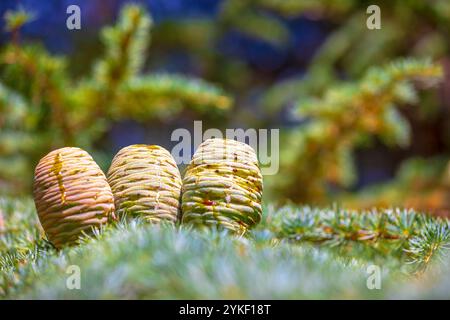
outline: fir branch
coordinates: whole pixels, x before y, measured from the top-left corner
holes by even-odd
[[[448,222],[408,210],[393,210],[358,212],[335,208],[322,209],[318,208],[287,206],[279,209],[266,205],[263,222],[245,238],[210,230],[197,231],[183,226],[176,227],[167,225],[151,226],[139,220],[124,219],[85,238],[79,246],[65,248],[58,252],[42,240],[37,228],[36,214],[31,199],[12,200],[0,199],[0,211],[4,212],[6,231],[0,238],[6,246],[0,246],[0,296],[10,298],[191,298],[335,298],[345,296],[349,298],[385,298],[399,294],[410,285],[411,277],[405,277],[403,269],[405,258],[417,257],[417,261],[438,261],[438,252],[448,245]],[[375,292],[366,288],[366,267],[372,263],[383,267],[383,290]],[[66,290],[67,266],[77,264],[83,272],[82,290]],[[419,277],[424,282],[430,275],[427,267]],[[417,295],[430,295],[423,287],[413,292]],[[442,268],[441,279],[449,278],[447,268]]]
[[[289,36],[289,32],[286,26],[278,19],[259,10],[254,10],[253,3],[236,0],[228,0],[223,3],[221,8],[220,19],[222,24],[221,29],[234,28],[245,34],[268,42],[274,45],[279,46],[284,45],[287,41]]]
[[[104,117],[108,111],[107,109],[117,97],[116,91],[119,86],[136,76],[140,72],[144,62],[145,51],[148,45],[152,21],[150,15],[145,12],[143,8],[137,5],[125,5],[121,11],[117,24],[102,30],[102,38],[105,49],[104,57],[97,61],[94,67],[94,71],[91,78],[80,83],[77,87],[76,92],[84,97],[90,98],[87,108],[93,110],[94,117],[90,116],[80,120],[83,126],[90,127],[94,125],[92,122],[94,118],[98,119]],[[80,101],[81,99],[75,95],[73,101]]]
[[[181,228],[177,230],[168,226],[151,226],[132,221],[106,231],[98,238],[91,238],[80,246],[65,249],[58,253],[43,255],[32,263],[18,266],[14,273],[21,275],[12,282],[10,272],[0,275],[0,288],[5,284],[10,286],[6,292],[6,297],[32,297],[49,298],[56,295],[60,298],[104,298],[108,297],[135,298],[220,298],[290,298],[311,296],[322,297],[338,297],[342,289],[352,283],[358,293],[369,294],[365,288],[364,271],[361,266],[347,266],[335,260],[335,256],[326,252],[319,253],[313,249],[291,247],[285,244],[278,245],[275,250],[245,239],[232,237],[228,234],[211,231],[197,232],[190,229]],[[67,290],[62,277],[66,277],[66,268],[72,264],[78,265],[83,273],[82,290]],[[336,278],[336,273],[342,276]]]
[[[27,105],[24,99],[18,94],[12,90],[0,83],[0,128],[4,128],[8,123],[8,126],[15,127],[19,126],[25,122],[25,120],[27,109]]]
[[[105,48],[105,56],[95,65],[93,78],[105,86],[112,87],[111,92],[119,84],[137,75],[141,69],[144,61],[145,52],[149,42],[150,30],[152,23],[151,17],[140,6],[134,5],[127,5],[122,8],[118,23],[111,27],[103,29],[102,37]]]
[[[19,176],[25,172],[29,172],[30,162],[33,160],[28,158],[24,155],[33,153],[34,149],[42,145],[41,137],[32,132],[35,123],[36,117],[30,113],[29,106],[25,100],[21,95],[0,83],[0,126],[1,130],[0,141],[0,190],[3,191],[7,186],[20,189],[27,185],[23,181],[17,180],[17,176]]]
[[[331,1],[320,2],[314,1],[278,0],[254,0],[250,1],[228,0],[222,3],[219,15],[219,30],[234,29],[238,30],[243,33],[278,46],[285,45],[289,37],[289,31],[287,27],[277,16],[291,17],[299,15],[305,12],[312,12],[316,15],[320,16],[329,15],[330,17],[340,16],[347,11],[352,8],[352,1],[341,1],[338,3]]]
[[[78,81],[73,81],[67,71],[67,62],[64,58],[53,56],[39,45],[21,44],[8,45],[1,51],[0,62],[2,74],[2,82],[0,91],[0,124],[4,133],[0,139],[0,187],[9,186],[9,190],[23,191],[30,179],[17,179],[17,177],[29,177],[38,158],[51,149],[66,145],[75,145],[89,149],[99,140],[108,129],[113,121],[127,118],[140,119],[167,119],[187,108],[202,114],[228,109],[233,101],[220,89],[203,81],[180,76],[158,75],[140,75],[144,63],[145,52],[150,39],[151,17],[140,5],[125,5],[121,11],[117,24],[104,29],[102,38],[105,46],[104,56],[98,60],[91,75]]]
[[[417,269],[424,270],[435,256],[439,256],[447,249],[450,242],[450,231],[448,221],[443,221],[438,218],[427,217],[410,210],[397,209],[393,210],[357,212],[337,208],[331,209],[322,209],[306,207],[297,208],[288,206],[279,210],[272,219],[272,225],[268,226],[279,239],[284,239],[298,243],[309,243],[334,247],[360,259],[373,259],[373,252],[379,257],[396,257],[401,262],[406,260],[411,264],[415,265]],[[355,247],[358,251],[356,256]]]
[[[291,136],[291,143],[297,145],[297,154],[286,161],[281,156],[283,172],[291,172],[285,179],[280,179],[279,189],[288,192],[288,197],[300,202],[305,200],[320,201],[324,195],[325,182],[330,182],[338,185],[352,181],[351,176],[343,164],[351,163],[350,154],[363,138],[370,136],[378,136],[386,139],[388,143],[404,146],[409,142],[409,126],[402,116],[395,110],[395,105],[414,102],[415,92],[412,82],[416,81],[430,86],[436,83],[442,76],[442,71],[440,66],[429,61],[410,60],[397,61],[382,68],[371,68],[359,82],[351,83],[346,83],[328,90],[322,98],[311,98],[298,104],[297,112],[301,117],[310,120]],[[303,186],[296,189],[293,184]]]
[[[215,111],[222,111],[227,109],[231,106],[232,100],[222,90],[199,79],[194,79],[179,75],[159,74],[154,74],[136,78],[120,87],[117,99],[114,103],[114,107],[111,111],[112,117],[129,117],[143,120],[151,118],[163,118],[178,112],[185,108],[190,109],[202,113],[210,113]]]
[[[166,118],[181,111],[185,108],[189,108],[199,112],[228,109],[231,104],[231,99],[218,88],[203,81],[176,75],[161,75],[155,74],[139,75],[144,61],[143,56],[149,42],[152,19],[140,6],[130,5],[123,8],[117,25],[106,29],[103,35],[106,52],[105,57],[96,64],[93,79],[86,80],[77,87],[72,99],[76,105],[83,101],[89,101],[84,107],[88,110],[94,110],[96,119],[103,118],[111,119],[130,118],[138,120]],[[79,120],[84,127],[92,127],[92,116]]]
[[[17,9],[19,10],[12,11],[8,11],[4,14],[5,26],[5,31],[12,33],[12,42],[16,45],[18,45],[20,40],[20,34],[19,32],[22,26],[34,20],[35,16],[32,12],[27,11],[22,8]]]
[[[66,72],[66,62],[64,58],[52,56],[39,46],[29,45],[31,46],[7,46],[2,53],[0,62],[12,68],[12,72],[23,79],[27,79],[27,87],[23,88],[22,93],[27,99],[27,103],[37,109],[41,109],[39,113],[44,114],[47,108],[52,119],[50,123],[54,129],[59,130],[59,138],[63,139],[65,143],[70,144],[74,141],[74,132],[66,108],[68,109],[65,91],[70,85],[69,78]],[[49,126],[48,121],[44,125]],[[42,125],[41,122],[36,125]]]
[[[421,230],[419,234],[409,240],[407,249],[405,250],[408,254],[409,258],[409,263],[413,264],[416,273],[423,273],[432,262],[438,260],[442,262],[447,255],[450,248],[450,236],[449,221],[441,221],[435,222],[430,219],[426,219],[425,225]]]

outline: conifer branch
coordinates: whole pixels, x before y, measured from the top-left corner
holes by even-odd
[[[190,109],[202,113],[220,112],[230,108],[232,100],[220,89],[209,84],[201,80],[188,78],[180,75],[160,74],[153,74],[146,76],[137,78],[122,86],[119,90],[118,98],[114,105],[116,109],[112,111],[112,117],[129,117],[143,120],[151,118],[161,118],[169,116],[179,112],[184,108]],[[150,107],[153,112],[148,112]]]
[[[296,146],[297,154],[282,163],[284,172],[291,172],[284,180],[280,179],[282,186],[278,186],[282,190],[288,192],[289,198],[299,201],[309,200],[318,201],[324,196],[326,182],[338,185],[351,183],[351,175],[346,168],[345,163],[351,163],[350,155],[352,150],[364,139],[371,136],[383,137],[387,143],[403,146],[407,145],[409,141],[409,125],[396,109],[397,105],[415,102],[416,92],[413,82],[417,82],[430,86],[435,84],[442,75],[441,67],[428,61],[401,60],[380,68],[371,68],[359,82],[343,84],[328,90],[322,98],[312,98],[302,101],[298,105],[297,111],[300,116],[309,121],[301,127],[291,136],[290,141]],[[300,188],[292,187],[293,184],[303,186]]]
[[[140,72],[143,65],[146,51],[150,37],[150,29],[152,25],[152,19],[140,6],[132,5],[125,5],[122,10],[117,24],[111,27],[105,28],[102,32],[102,38],[105,49],[105,56],[98,61],[94,68],[94,79],[106,87],[111,87],[111,91],[119,84],[124,82],[134,77]]]
[[[13,106],[16,100],[12,95],[4,93],[6,88],[11,89],[21,100],[20,107],[3,109],[7,112],[0,115],[0,124],[5,125],[0,140],[0,163],[5,170],[0,169],[0,189],[10,184],[12,180],[18,181],[17,176],[28,177],[39,157],[47,151],[65,145],[75,145],[90,149],[108,129],[113,121],[124,119],[165,119],[188,108],[197,113],[220,112],[229,108],[233,100],[220,89],[204,81],[173,75],[141,75],[149,41],[152,22],[150,15],[139,5],[126,5],[121,11],[117,24],[103,30],[102,37],[105,47],[105,51],[95,64],[92,74],[80,80],[71,79],[67,67],[69,60],[51,55],[41,46],[24,43],[16,43],[5,46],[0,54],[0,71],[2,75],[0,98],[7,105]],[[17,30],[27,21],[22,11],[8,15],[8,27],[10,31]],[[26,118],[24,122],[17,124],[10,122],[17,110]],[[21,191],[24,187],[16,185],[12,189]]]

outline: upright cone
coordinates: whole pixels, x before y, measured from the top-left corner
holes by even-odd
[[[179,171],[174,159],[168,151],[160,146],[152,145],[131,145],[120,150],[114,158],[108,173],[108,181],[112,189],[114,195],[117,212],[119,216],[126,214],[133,216],[139,216],[151,222],[158,222],[162,220],[176,222],[179,216],[179,205],[182,183]]]
[[[50,152],[40,160],[35,170],[34,189],[34,199],[40,221],[49,241],[59,248],[66,244],[75,244],[83,232],[90,233],[92,229],[108,222],[109,218],[114,218],[114,201],[112,193],[105,176],[91,156],[85,151],[78,148],[67,147]]]
[[[200,225],[212,225],[222,227],[241,233],[259,222],[262,214],[261,201],[263,184],[258,162],[255,152],[249,145],[234,140],[220,139],[208,139],[200,145],[186,171],[183,181],[182,208],[182,222]]]

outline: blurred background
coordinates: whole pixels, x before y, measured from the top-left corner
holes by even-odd
[[[171,149],[170,135],[175,128],[193,130],[193,120],[203,120],[203,128],[280,128],[281,166],[278,175],[265,177],[265,197],[269,203],[294,202],[312,204],[337,203],[354,208],[369,208],[373,206],[405,206],[444,215],[450,213],[450,2],[446,0],[363,1],[261,0],[159,0],[137,1],[101,0],[1,0],[0,5],[1,26],[0,96],[0,192],[7,194],[30,194],[34,167],[39,159],[52,149],[66,145],[80,146],[88,150],[106,171],[114,154],[122,147],[136,143],[158,144]],[[381,9],[381,30],[369,30],[366,25],[367,7],[376,3]],[[74,4],[81,8],[81,30],[67,30],[67,7]]]

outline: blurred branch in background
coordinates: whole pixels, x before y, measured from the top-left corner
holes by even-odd
[[[218,112],[222,112],[232,105],[232,99],[220,89],[203,81],[176,75],[156,74],[140,75],[149,38],[151,19],[144,9],[135,5],[127,5],[122,9],[117,25],[103,29],[102,38],[105,48],[105,52],[95,65],[93,74],[76,82],[72,80],[67,71],[67,61],[63,58],[52,56],[45,49],[38,45],[13,42],[2,49],[0,59],[2,76],[0,86],[0,122],[1,126],[0,147],[0,191],[10,193],[18,193],[30,185],[33,167],[41,156],[55,148],[70,145],[75,145],[91,150],[113,122],[119,119],[151,120],[161,120],[187,109],[203,115]],[[17,33],[23,23],[27,22],[22,11],[8,13],[8,30]]]
[[[348,207],[355,208],[363,208],[401,206],[413,208],[417,210],[430,211],[437,215],[450,217],[450,162],[447,156],[438,156],[430,159],[416,158],[412,158],[404,161],[398,171],[397,175],[393,181],[379,185],[369,186],[356,193],[345,192],[339,197],[339,201]]]
[[[427,61],[402,60],[390,64],[383,68],[371,68],[359,82],[342,84],[328,90],[321,99],[313,98],[298,103],[297,114],[310,120],[292,133],[286,142],[290,146],[280,158],[281,164],[280,174],[277,180],[279,193],[300,202],[319,202],[326,199],[326,182],[338,185],[350,185],[354,180],[352,153],[355,147],[371,136],[377,136],[390,145],[407,146],[410,138],[410,128],[408,123],[398,111],[396,105],[417,102],[416,90],[412,83],[412,79],[432,86],[443,75],[440,66]]]
[[[329,15],[314,15],[315,19],[326,19],[336,24],[309,64],[306,77],[292,77],[283,81],[266,91],[262,100],[268,110],[274,111],[279,109],[284,104],[309,94],[319,94],[343,75],[350,77],[361,77],[369,66],[388,62],[390,59],[400,56],[428,57],[438,59],[445,57],[450,49],[450,43],[446,40],[450,35],[450,2],[443,0],[438,0],[426,2],[413,0],[406,1],[380,1],[382,16],[382,29],[378,31],[369,30],[366,26],[366,3],[355,1],[342,1],[342,7],[335,8],[322,1],[315,1],[316,12],[329,12]],[[302,3],[309,1],[298,1]]]

